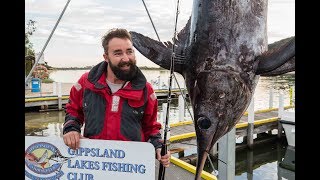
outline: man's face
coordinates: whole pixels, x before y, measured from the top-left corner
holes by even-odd
[[[128,39],[114,38],[109,41],[107,54],[104,54],[105,59],[108,63],[111,69],[117,78],[121,80],[127,81],[131,80],[135,77],[137,70],[135,56],[133,47],[132,42]]]

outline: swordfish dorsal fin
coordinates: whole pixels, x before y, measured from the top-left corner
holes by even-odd
[[[268,45],[268,51],[267,51],[260,56],[258,56],[256,60],[257,60],[258,65],[256,73],[257,75],[266,76],[271,76],[280,75],[285,73],[290,72],[295,70],[295,37],[288,37],[290,38],[283,39],[281,40]]]
[[[141,34],[133,31],[129,31],[132,37],[134,47],[143,55],[150,60],[163,68],[170,70],[171,59],[172,53],[172,48],[173,44],[169,41],[165,42],[160,42],[156,40],[152,39]],[[174,67],[175,65],[174,71],[180,73],[182,72],[184,64],[186,64],[185,45],[187,42],[189,36],[190,18],[187,24],[179,33],[175,39],[176,44],[175,49],[175,56]]]

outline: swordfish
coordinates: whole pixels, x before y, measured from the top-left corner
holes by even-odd
[[[268,45],[267,39],[267,0],[194,0],[192,12],[190,17],[185,27],[172,40],[175,46],[175,51],[173,55],[172,49],[173,43],[170,41],[160,42],[137,32],[131,31],[134,46],[140,53],[153,62],[166,69],[170,70],[171,60],[172,56],[174,60],[174,71],[181,74],[184,77],[194,113],[194,124],[197,142],[197,161],[195,179],[197,180],[201,179],[201,175],[208,153],[214,144],[224,135],[234,128],[247,108],[254,94],[256,86],[260,76],[277,76],[288,72],[295,71],[295,37],[289,37]]]

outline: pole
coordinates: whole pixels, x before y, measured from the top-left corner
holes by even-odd
[[[290,87],[289,92],[289,105],[292,106],[293,104],[293,89],[294,88]]]
[[[279,95],[279,103],[278,112],[278,116],[281,120],[283,114],[284,108],[284,99],[283,94],[280,90]],[[280,138],[281,138],[283,129],[282,125],[278,120],[278,132],[277,137]]]
[[[235,126],[232,130],[223,136],[221,138],[218,143],[218,172],[219,180],[234,180],[235,178],[235,168],[236,152],[235,148],[236,142],[236,138],[235,131],[236,133]]]
[[[183,122],[184,121],[185,113],[185,104],[184,99],[182,93],[180,96],[179,94],[178,100],[179,114],[179,122]]]
[[[253,147],[253,139],[254,123],[254,97],[253,97],[248,108],[248,121],[247,138],[247,147],[250,149],[254,148]]]
[[[68,5],[71,0],[68,0],[62,12],[59,17],[59,18],[54,27],[44,46],[41,51],[39,56],[37,58],[33,66],[25,80],[25,84],[26,84],[31,75],[34,70],[40,59],[43,54],[44,51],[52,36],[54,32],[62,17]]]
[[[174,75],[174,68],[175,50],[176,31],[178,15],[179,0],[177,2],[177,9],[174,34],[173,41],[172,52],[170,68],[170,72],[169,83],[168,92],[167,103],[168,101],[167,107],[165,124],[164,135],[164,142],[161,149],[161,156],[164,156],[167,152],[167,133],[169,130],[168,122],[169,118],[169,114],[171,98],[171,94],[172,78]],[[160,163],[158,176],[158,180],[164,180],[165,176],[165,167]]]
[[[270,89],[269,92],[269,107],[270,109],[273,108],[273,89]]]

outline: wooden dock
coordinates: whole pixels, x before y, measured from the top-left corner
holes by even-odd
[[[49,106],[62,107],[68,102],[69,95],[62,95],[64,94],[59,95],[53,94],[47,94],[49,93],[39,96],[38,94],[35,96],[29,95],[25,97],[25,107],[40,107],[40,109],[48,109]],[[163,99],[167,98],[168,94],[168,90],[155,90],[155,94],[156,93],[158,99]],[[178,97],[181,93],[181,91],[178,89],[172,89],[171,97],[174,98],[178,98]],[[182,89],[182,91],[183,93],[187,95],[187,91],[186,89]]]

